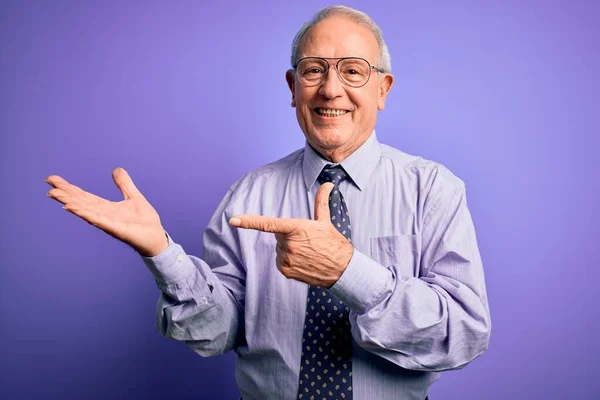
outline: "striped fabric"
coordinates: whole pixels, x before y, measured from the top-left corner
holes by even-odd
[[[340,164],[350,177],[339,185],[352,220],[353,256],[343,275],[328,291],[348,307],[353,342],[352,357],[352,393],[355,400],[390,399],[423,400],[441,371],[462,368],[487,349],[491,326],[483,269],[463,182],[440,164],[407,154],[378,142],[374,132],[364,144]],[[213,356],[233,349],[237,354],[236,379],[243,399],[295,399],[298,393],[303,330],[309,285],[283,277],[275,265],[275,239],[273,234],[230,227],[227,220],[236,214],[255,214],[286,218],[312,218],[318,177],[328,162],[308,145],[280,160],[252,171],[233,184],[218,207],[203,236],[204,251],[202,257],[189,255],[172,238],[165,252],[151,258],[143,258],[161,292],[157,306],[158,330],[167,337],[184,342],[201,356]]]

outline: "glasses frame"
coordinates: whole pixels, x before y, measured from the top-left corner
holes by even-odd
[[[366,81],[362,84],[358,86],[353,85],[347,82],[341,75],[338,67],[340,62],[347,59],[358,59],[366,62],[369,67],[370,72],[374,70],[380,73],[386,73],[382,68],[376,66],[372,66],[366,59],[359,57],[351,57],[331,58],[311,56],[307,56],[301,58],[297,61],[293,67],[295,74],[297,71],[297,67],[302,60],[309,59],[317,59],[324,60],[327,65],[327,68],[322,78],[317,83],[308,85],[303,82],[301,83],[306,87],[313,87],[319,85],[324,81],[328,74],[331,68],[331,64],[328,60],[338,60],[335,64],[335,68],[337,72],[339,78],[341,82],[351,87],[355,88],[359,88],[364,86],[368,83],[370,79],[371,73],[369,73]]]

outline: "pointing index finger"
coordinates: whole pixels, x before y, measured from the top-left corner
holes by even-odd
[[[231,218],[229,222],[231,226],[240,228],[257,230],[265,232],[287,234],[291,233],[298,227],[294,220],[288,219],[251,215],[237,215]]]

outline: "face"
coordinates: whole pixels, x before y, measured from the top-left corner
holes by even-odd
[[[299,124],[304,133],[309,144],[323,156],[333,162],[340,162],[352,153],[366,141],[374,129],[378,110],[383,110],[386,97],[393,83],[393,75],[385,73],[379,77],[377,72],[373,70],[367,84],[359,88],[350,87],[341,81],[335,67],[336,60],[329,60],[331,64],[329,71],[323,82],[316,86],[306,87],[299,80],[293,70],[287,71],[286,78],[292,94],[292,107],[296,107],[296,113]],[[299,58],[313,56],[326,58],[357,57],[366,59],[371,65],[379,67],[377,63],[379,52],[377,40],[368,28],[343,16],[332,16],[315,25],[304,37],[300,45]],[[342,110],[343,114],[335,113],[323,113],[322,110]]]

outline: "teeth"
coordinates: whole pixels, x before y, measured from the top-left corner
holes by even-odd
[[[339,116],[344,114],[348,112],[346,110],[342,110],[328,109],[317,108],[316,110],[318,114],[326,116]]]

